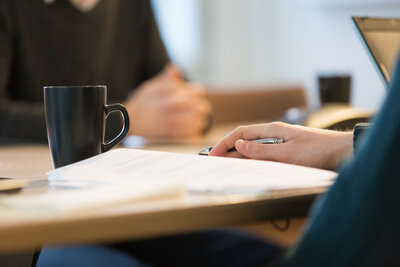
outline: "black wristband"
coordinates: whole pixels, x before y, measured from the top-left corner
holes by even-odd
[[[366,133],[371,126],[371,123],[358,123],[354,126],[353,133],[353,148],[355,152],[356,150],[361,136],[362,136]]]

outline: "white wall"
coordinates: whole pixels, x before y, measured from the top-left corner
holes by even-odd
[[[350,19],[351,15],[388,16],[400,17],[400,2],[392,0],[334,0],[208,0],[154,0],[161,23],[161,28],[166,25],[165,21],[175,21],[175,26],[170,24],[170,35],[163,30],[165,40],[176,61],[188,72],[191,78],[212,86],[234,87],[289,83],[300,83],[307,88],[310,103],[313,107],[318,104],[316,79],[319,73],[342,74],[351,74],[353,78],[353,90],[352,101],[355,106],[374,109],[378,107],[385,93],[383,84],[365,50]],[[189,45],[188,53],[180,53],[185,50],[176,43],[174,35],[184,34],[186,39],[181,39],[182,46]],[[189,10],[190,16],[184,16],[185,10]],[[193,52],[197,56],[188,56]]]
[[[152,0],[153,8],[155,12],[155,16],[159,23],[159,29],[171,59],[178,65],[187,70],[193,69],[193,66],[197,65],[202,51],[202,22],[203,20],[200,16],[201,0]]]
[[[326,3],[312,4],[316,1],[309,0],[309,4],[286,0],[283,5],[284,32],[282,42],[284,52],[281,56],[283,60],[282,80],[291,79],[301,81],[307,86],[310,100],[312,104],[318,103],[316,77],[317,73],[348,73],[352,75],[353,81],[352,103],[356,106],[374,109],[378,108],[385,94],[384,85],[362,43],[350,18],[352,15],[373,16],[387,16],[400,17],[400,4],[394,5],[377,5],[360,2],[356,0],[352,5],[347,2],[340,1],[334,5],[329,1],[325,0]]]

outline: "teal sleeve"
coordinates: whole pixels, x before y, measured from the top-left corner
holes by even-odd
[[[320,197],[313,207],[309,222],[299,242],[292,246],[275,265],[282,266],[400,266],[400,211],[400,143],[398,139],[400,135],[400,69],[398,63],[388,95],[380,112],[376,117],[373,125],[359,145],[359,151],[343,166],[335,183],[326,194]]]

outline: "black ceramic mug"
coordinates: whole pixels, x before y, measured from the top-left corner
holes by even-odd
[[[44,99],[46,123],[48,140],[54,167],[56,168],[88,158],[97,155],[110,149],[122,141],[127,134],[129,129],[129,116],[124,106],[120,104],[113,104],[107,105],[106,96],[107,90],[106,86],[98,85],[94,86],[48,86],[44,87]],[[115,111],[120,111],[123,118],[123,125],[119,134],[108,143],[104,143],[106,116]]]

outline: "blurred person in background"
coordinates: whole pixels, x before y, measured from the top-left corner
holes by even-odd
[[[211,108],[210,104],[204,97],[204,90],[200,85],[184,81],[181,71],[175,66],[171,64],[159,34],[149,0],[132,1],[122,0],[0,0],[0,141],[7,142],[14,140],[21,140],[31,142],[46,142],[46,131],[43,102],[43,86],[56,85],[90,85],[99,84],[108,86],[107,99],[108,103],[120,102],[124,104],[130,114],[131,126],[129,134],[153,138],[182,138],[200,135],[207,125]],[[119,132],[121,121],[118,114],[112,114],[107,121],[107,136],[112,137]]]

